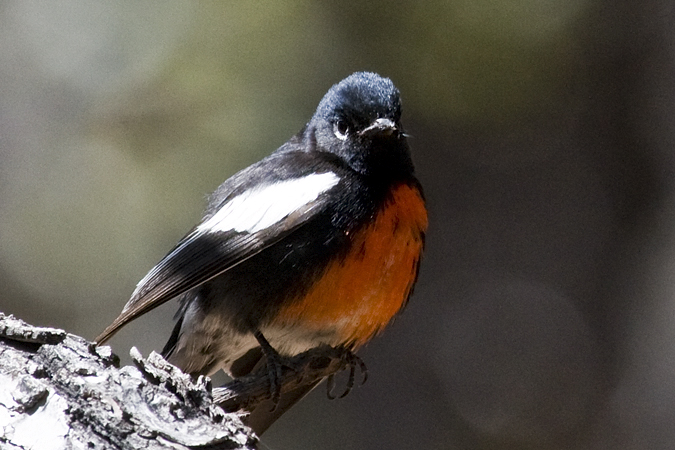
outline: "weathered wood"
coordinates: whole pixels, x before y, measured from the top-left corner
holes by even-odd
[[[68,448],[99,449],[183,449],[205,447],[212,449],[253,449],[258,439],[243,425],[236,414],[227,414],[212,401],[210,381],[203,377],[193,380],[155,354],[144,360],[134,348],[131,353],[136,367],[119,367],[119,360],[108,347],[97,347],[81,338],[56,329],[33,327],[17,319],[0,314],[0,447],[21,449],[38,448],[43,450]]]
[[[155,351],[144,359],[134,347],[130,353],[135,366],[119,367],[119,358],[106,346],[98,347],[82,338],[58,329],[35,327],[13,317],[0,313],[0,447],[14,449],[40,448],[45,450],[70,448],[103,449],[181,449],[206,447],[210,449],[254,449],[258,439],[251,429],[244,425],[247,413],[257,408],[274,409],[267,371],[264,364],[252,375],[240,378],[223,387],[212,390],[209,378],[201,377],[195,380],[167,362]],[[349,351],[323,346],[285,360],[280,381],[282,398],[288,392],[293,401],[277,406],[278,416],[325,378],[346,369],[350,370],[349,381],[342,393],[346,394],[356,382],[357,371],[366,381],[365,365]],[[293,399],[293,392],[300,393]]]

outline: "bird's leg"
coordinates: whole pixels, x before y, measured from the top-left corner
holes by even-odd
[[[279,401],[281,389],[282,369],[283,364],[281,355],[275,350],[259,330],[258,330],[253,333],[259,343],[266,358],[266,363],[268,372],[268,376],[270,384],[270,392],[272,396],[272,400],[275,408]]]

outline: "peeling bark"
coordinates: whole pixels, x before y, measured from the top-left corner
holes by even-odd
[[[97,347],[81,338],[57,329],[33,327],[13,317],[0,314],[0,438],[0,447],[11,449],[62,449],[66,448],[99,449],[180,449],[207,447],[211,449],[253,449],[257,441],[255,435],[242,424],[237,414],[227,414],[213,402],[209,379],[201,377],[194,381],[154,353],[144,360],[135,348],[131,354],[137,367],[119,367],[119,360],[108,347]]]
[[[286,360],[282,369],[280,383],[282,399],[288,392],[293,401],[286,405],[272,403],[267,370],[264,364],[252,375],[240,378],[223,387],[212,390],[209,377],[191,378],[154,352],[144,359],[135,347],[130,352],[135,366],[119,367],[119,358],[106,346],[97,347],[93,343],[59,329],[35,327],[13,317],[0,313],[0,447],[11,449],[189,449],[254,449],[259,439],[246,425],[248,413],[257,409],[276,411],[274,420],[327,376],[332,389],[331,375],[346,369],[351,370],[347,386],[340,396],[344,396],[357,381],[355,372],[360,371],[364,383],[367,373],[362,361],[350,352],[339,348],[319,347]],[[293,392],[302,393],[294,399]]]

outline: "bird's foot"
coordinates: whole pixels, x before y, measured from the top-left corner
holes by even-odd
[[[274,411],[279,402],[281,394],[281,385],[283,373],[283,367],[287,367],[294,371],[297,369],[278,353],[269,343],[260,331],[256,331],[254,335],[258,341],[266,358],[266,365],[268,373],[268,378],[270,386],[270,393],[273,404],[272,411]]]
[[[327,395],[329,399],[343,398],[350,393],[355,384],[356,374],[356,368],[358,367],[362,375],[362,379],[359,385],[363,385],[368,379],[368,370],[363,360],[350,350],[342,348],[340,358],[344,361],[349,369],[349,375],[345,389],[340,395],[334,395],[333,392],[335,388],[335,374],[329,374],[327,382]]]

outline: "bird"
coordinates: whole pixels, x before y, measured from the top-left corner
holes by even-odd
[[[271,154],[227,179],[211,195],[202,220],[140,281],[122,312],[94,341],[102,345],[125,324],[172,299],[180,299],[175,325],[162,354],[171,363],[190,375],[210,375],[221,369],[234,378],[248,375],[260,363],[276,364],[279,358],[289,357],[325,344],[355,352],[383,330],[405,307],[418,277],[428,223],[426,203],[421,185],[416,177],[406,134],[401,125],[401,95],[390,79],[371,72],[356,72],[330,87],[306,126]],[[249,425],[260,435],[288,408],[311,389],[312,385],[281,401],[285,407],[261,408],[250,413]]]

